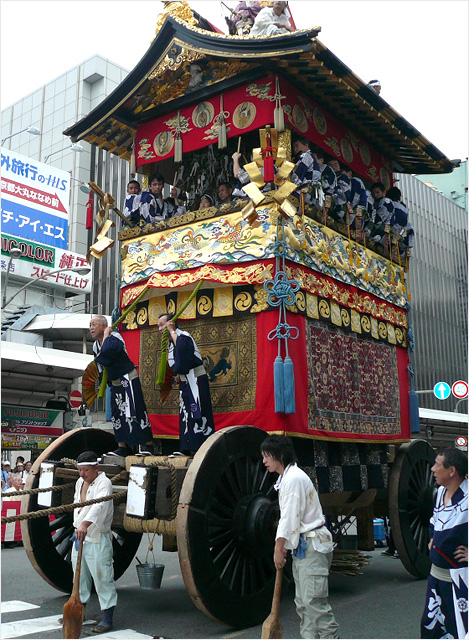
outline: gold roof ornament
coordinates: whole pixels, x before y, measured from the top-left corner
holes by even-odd
[[[194,15],[192,10],[186,1],[187,0],[163,0],[164,7],[163,12],[158,15],[155,31],[155,37],[161,28],[163,23],[168,15],[170,15],[180,22],[187,25],[196,26],[198,22]]]

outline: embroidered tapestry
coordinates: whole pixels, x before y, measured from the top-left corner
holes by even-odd
[[[221,413],[251,410],[255,408],[257,369],[256,319],[254,315],[225,318],[208,318],[180,324],[179,328],[190,333],[198,346],[209,378],[211,398],[214,413]],[[179,412],[179,393],[176,384],[164,404],[161,403],[159,387],[156,383],[161,351],[161,335],[156,327],[142,328],[140,346],[140,366],[139,373],[148,413],[153,414],[170,414]]]

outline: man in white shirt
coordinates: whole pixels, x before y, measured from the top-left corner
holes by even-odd
[[[117,595],[113,572],[113,556],[111,526],[114,512],[113,501],[108,501],[74,509],[74,522],[76,543],[74,543],[72,553],[72,563],[75,571],[77,556],[78,542],[83,541],[83,546],[80,585],[80,598],[82,603],[86,605],[90,597],[93,580],[99,600],[100,607],[103,612],[103,620],[91,630],[96,633],[105,633],[113,629],[112,617],[117,601]],[[85,451],[78,456],[77,461],[80,477],[77,481],[75,489],[74,502],[78,503],[112,494],[112,486],[111,482],[104,473],[99,471],[96,452],[91,451]]]
[[[280,34],[286,34],[291,32],[294,30],[291,25],[289,20],[285,13],[287,2],[283,1],[274,1],[272,7],[266,7],[261,10],[255,19],[255,21],[250,33],[251,37],[270,36]]]
[[[338,638],[338,625],[327,601],[328,593],[328,576],[332,558],[333,546],[332,537],[325,525],[325,520],[317,493],[311,480],[296,464],[296,456],[291,441],[284,436],[269,436],[262,442],[261,451],[264,464],[269,472],[275,472],[280,475],[275,487],[279,492],[280,519],[276,535],[274,554],[274,563],[277,570],[284,567],[288,550],[293,552],[293,575],[295,582],[295,603],[297,612],[300,618],[300,633],[302,638]]]

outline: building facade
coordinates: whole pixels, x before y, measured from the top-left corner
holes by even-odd
[[[419,175],[418,178],[424,182],[429,186],[434,188],[456,204],[468,211],[468,159],[460,163],[460,166],[456,167],[452,173],[446,174]]]
[[[85,142],[79,145],[84,151],[73,150],[70,140],[62,134],[66,127],[78,121],[97,105],[118,86],[129,71],[96,54],[2,111],[2,139],[7,138],[4,147],[38,161],[47,162],[57,168],[70,173],[71,177],[69,226],[68,231],[68,250],[86,255],[92,240],[92,230],[86,229],[87,204],[90,197],[79,188],[91,180],[96,181],[103,190],[112,192],[119,208],[124,197],[126,184],[129,179],[129,163],[113,156],[105,157],[97,152],[93,146]],[[39,282],[26,289],[16,304],[41,304],[41,300],[49,307],[51,301],[46,283]],[[116,301],[109,301],[107,296],[97,295],[90,304],[90,296],[86,301],[81,299],[79,310],[98,313],[108,313]],[[110,268],[93,265],[93,278],[101,276],[108,284],[115,278],[117,257]],[[31,135],[25,131],[15,134],[31,126],[38,128],[41,135]],[[78,306],[69,303],[65,308],[78,310]],[[10,280],[10,286],[15,287],[15,280],[13,276]],[[60,300],[55,300],[54,304],[61,305]],[[116,235],[116,227],[110,233]],[[94,212],[97,206],[94,198]],[[106,255],[105,262],[111,261]]]
[[[434,384],[446,381],[450,386],[457,380],[467,380],[468,362],[468,220],[465,209],[426,184],[419,178],[406,174],[396,174],[395,178],[402,193],[402,198],[408,207],[409,218],[415,228],[415,246],[412,252],[409,276],[411,315],[414,334],[416,387],[420,406],[436,410],[467,412],[467,400],[457,406],[457,400],[451,396],[446,400],[438,400],[433,393]],[[444,176],[434,175],[435,179]]]
[[[21,259],[12,259],[4,301],[8,301],[18,292],[11,303],[2,306],[2,406],[13,418],[2,422],[2,442],[5,456],[14,458],[20,452],[35,456],[48,444],[47,435],[35,440],[27,434],[21,416],[32,414],[36,408],[60,413],[58,420],[64,429],[70,428],[72,417],[76,423],[77,415],[71,413],[68,398],[71,390],[80,388],[79,379],[91,359],[91,340],[88,329],[91,313],[108,315],[116,302],[119,249],[117,244],[100,261],[94,260],[89,278],[96,284],[90,294],[72,296],[43,279],[31,278],[23,292],[24,278],[19,278]],[[130,168],[129,163],[114,156],[100,152],[86,142],[73,148],[69,139],[61,132],[83,117],[117,87],[128,71],[99,55],[95,55],[3,110],[2,117],[2,149],[48,167],[66,172],[70,179],[67,251],[84,257],[93,241],[94,223],[89,230],[86,223],[90,197],[83,188],[90,180],[96,181],[103,190],[113,193],[119,208],[124,196]],[[6,280],[6,266],[10,260],[8,238],[2,232],[2,285]],[[86,416],[88,423],[104,421],[103,401],[98,402],[92,417]],[[24,130],[34,126],[41,135],[32,135]],[[93,214],[97,211],[98,204],[95,197],[92,202]],[[120,225],[119,220],[111,232],[115,237]]]

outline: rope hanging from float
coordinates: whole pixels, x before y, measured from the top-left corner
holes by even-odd
[[[294,305],[296,301],[296,294],[300,287],[299,283],[294,279],[289,280],[286,271],[285,258],[288,248],[285,236],[285,219],[280,215],[277,220],[277,236],[272,250],[276,259],[276,270],[274,279],[267,280],[264,284],[264,288],[267,293],[267,301],[270,306],[279,306],[279,317],[277,327],[268,333],[268,337],[270,341],[278,339],[278,354],[274,362],[274,384],[275,412],[290,414],[296,412],[295,400],[294,364],[289,354],[288,339],[297,339],[299,335],[299,328],[289,325],[287,318],[287,305]],[[285,361],[281,356],[281,345],[283,339],[285,346]]]

